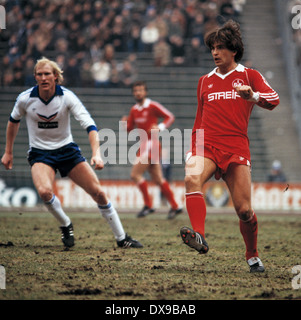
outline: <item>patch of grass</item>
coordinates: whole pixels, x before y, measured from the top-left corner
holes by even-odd
[[[0,264],[4,266],[6,271],[6,290],[0,290],[0,300],[54,300],[96,299],[104,300],[266,300],[301,299],[301,290],[293,290],[291,283],[293,276],[291,269],[296,265],[301,265],[300,246],[301,220],[300,216],[286,216],[258,215],[259,225],[258,247],[260,255],[266,268],[266,272],[262,274],[250,274],[244,258],[244,245],[239,229],[237,216],[233,215],[217,215],[208,213],[206,224],[206,236],[210,249],[207,255],[201,255],[183,244],[178,231],[184,225],[190,226],[188,216],[184,214],[171,221],[166,219],[166,215],[156,214],[140,219],[133,214],[120,214],[126,232],[143,243],[144,249],[119,249],[108,225],[98,213],[83,214],[70,213],[75,232],[76,247],[65,250],[60,239],[60,232],[56,221],[49,213],[0,213]]]

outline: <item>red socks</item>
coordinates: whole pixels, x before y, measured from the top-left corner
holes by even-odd
[[[164,181],[160,186],[162,192],[165,197],[170,204],[172,208],[173,209],[177,209],[179,208],[177,203],[175,200],[174,195],[172,191],[168,182],[166,181]],[[143,196],[144,202],[147,207],[152,208],[152,200],[150,194],[149,196],[148,187],[146,180],[143,180],[142,182],[138,184],[138,186]]]
[[[177,209],[179,208],[177,202],[175,200],[174,195],[172,191],[168,182],[166,181],[164,181],[160,186],[162,192],[165,197],[170,204],[172,208],[173,209]]]
[[[205,237],[205,226],[206,210],[206,206],[205,201],[201,192],[186,193],[186,207],[190,220],[193,230],[199,233]],[[246,259],[248,260],[253,257],[258,257],[257,244],[257,238],[258,230],[257,217],[253,211],[253,216],[247,221],[239,220],[240,227],[240,231],[243,237],[246,247]]]
[[[138,183],[138,186],[142,194],[144,200],[145,206],[149,206],[147,207],[152,208],[152,200],[148,192],[148,189],[146,180],[141,181],[143,182]]]
[[[186,207],[190,220],[193,230],[199,233],[205,238],[205,226],[206,210],[206,206],[205,201],[201,192],[193,192],[191,193],[187,193],[186,196]]]
[[[258,229],[257,218],[254,212],[253,211],[253,215],[248,221],[244,221],[240,220],[239,222],[240,226],[240,231],[243,237],[246,247],[246,260],[248,260],[253,257],[258,257],[257,244],[257,239]]]

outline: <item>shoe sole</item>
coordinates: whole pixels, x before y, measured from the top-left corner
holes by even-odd
[[[62,241],[65,247],[71,248],[72,247],[75,245],[74,240],[75,239],[71,239],[65,240],[67,239],[62,239]]]
[[[206,245],[198,243],[196,240],[196,234],[194,230],[190,228],[186,227],[182,227],[180,231],[180,234],[182,239],[185,244],[192,248],[196,250],[201,254],[203,254],[207,253],[209,249]]]

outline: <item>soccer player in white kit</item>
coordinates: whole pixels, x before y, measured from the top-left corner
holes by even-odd
[[[95,170],[101,170],[104,166],[100,152],[97,128],[93,119],[78,97],[71,91],[60,85],[63,80],[62,71],[55,62],[43,57],[35,64],[34,74],[38,85],[21,93],[18,97],[7,125],[6,134],[6,143],[5,152],[1,160],[6,169],[13,169],[13,150],[14,142],[18,132],[21,118],[25,116],[28,132],[30,148],[28,154],[28,160],[31,166],[32,179],[39,195],[48,209],[59,222],[62,233],[62,241],[66,247],[72,247],[74,243],[73,224],[64,211],[58,198],[54,193],[53,188],[56,173],[58,169],[62,177],[67,176],[86,191],[96,202],[102,215],[109,224],[119,247],[128,247],[139,248],[143,247],[141,243],[131,238],[124,230],[118,214],[102,188],[98,178],[91,166],[94,166]],[[87,130],[92,151],[90,166],[82,155],[78,146],[73,140],[70,123],[70,113],[78,120],[83,128]]]

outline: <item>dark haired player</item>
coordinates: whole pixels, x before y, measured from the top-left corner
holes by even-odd
[[[216,179],[222,178],[226,183],[231,195],[235,209],[239,219],[240,230],[246,246],[246,252],[245,256],[251,272],[261,272],[265,270],[262,262],[258,256],[257,243],[258,224],[256,215],[252,209],[251,200],[251,161],[247,131],[250,115],[255,104],[265,109],[272,110],[279,104],[278,94],[272,89],[262,75],[258,71],[242,66],[239,62],[242,58],[244,50],[239,24],[230,20],[221,27],[207,34],[204,41],[210,50],[216,66],[214,70],[199,79],[197,93],[198,107],[192,134],[192,146],[190,151],[187,155],[185,171],[186,205],[192,227],[183,227],[180,232],[183,242],[203,254],[208,252],[209,246],[205,239],[205,228],[206,206],[202,192],[203,185],[214,175]],[[198,128],[203,134],[203,139],[198,139]]]
[[[160,187],[161,191],[169,203],[171,207],[168,213],[168,219],[172,219],[182,212],[182,208],[179,207],[175,199],[174,194],[168,182],[163,176],[160,160],[160,145],[159,140],[153,132],[157,130],[163,130],[169,127],[174,121],[174,115],[159,103],[148,98],[147,96],[148,92],[146,83],[143,81],[136,81],[132,87],[133,96],[137,103],[132,107],[128,116],[124,116],[122,120],[127,121],[127,131],[131,131],[135,128],[142,130],[146,133],[146,139],[140,139],[140,148],[131,172],[131,178],[137,185],[142,194],[144,202],[144,206],[138,214],[138,217],[144,217],[156,210],[152,206],[152,200],[148,190],[148,185],[143,175],[147,170],[149,173],[153,182]],[[162,122],[158,123],[160,118],[164,118]]]

